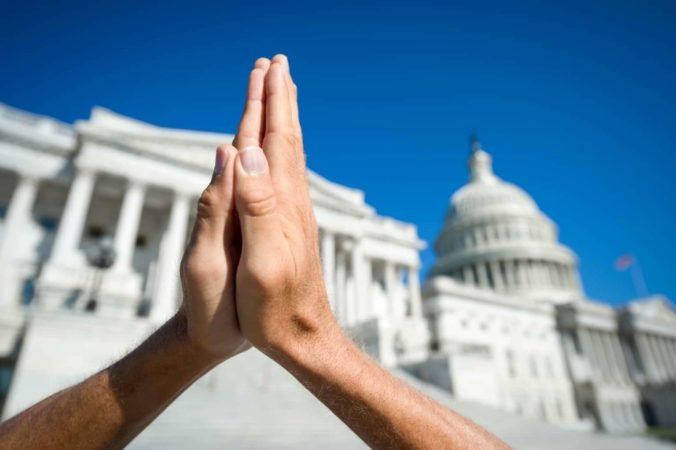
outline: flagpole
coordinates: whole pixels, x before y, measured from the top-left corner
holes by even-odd
[[[636,293],[638,297],[646,297],[649,295],[645,281],[638,259],[634,255],[633,260],[634,263],[631,266],[631,273],[632,279]]]

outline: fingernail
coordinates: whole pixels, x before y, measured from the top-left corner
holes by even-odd
[[[228,158],[228,154],[223,148],[218,148],[216,152],[215,158],[214,173],[213,171],[214,176],[219,176],[224,170]]]
[[[255,147],[247,147],[239,152],[241,164],[244,170],[250,175],[256,175],[264,173],[266,171],[267,163],[265,156],[261,148]]]
[[[290,70],[290,68],[288,58],[286,55],[282,54],[279,54],[275,56],[279,61],[284,69],[288,71]]]

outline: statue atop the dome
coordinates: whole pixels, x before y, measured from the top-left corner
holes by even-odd
[[[477,152],[475,151],[481,150],[481,144],[478,137],[477,133],[473,131],[473,132],[470,133],[470,139],[469,137],[470,143],[470,148],[472,153]]]
[[[470,180],[474,182],[487,183],[494,183],[497,179],[492,170],[491,157],[481,146],[481,144],[476,133],[472,132],[470,135],[470,143],[471,151],[469,160],[470,176]]]

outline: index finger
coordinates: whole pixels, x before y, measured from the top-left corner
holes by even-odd
[[[259,58],[256,62],[254,68],[250,74],[248,87],[244,110],[240,122],[238,131],[233,143],[236,148],[240,150],[248,146],[253,146],[260,147],[262,144],[262,140],[265,128],[265,77],[270,65],[270,61],[266,58]]]

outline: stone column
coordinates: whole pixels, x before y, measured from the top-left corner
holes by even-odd
[[[408,284],[411,306],[411,315],[414,317],[423,317],[419,275],[419,271],[417,267],[409,267],[408,272]]]
[[[592,372],[592,377],[599,380],[602,376],[602,361],[600,361],[596,353],[594,344],[591,338],[591,331],[585,328],[580,328],[578,331],[579,340],[582,347],[585,358]]]
[[[8,259],[13,252],[14,248],[26,226],[32,222],[31,215],[38,189],[39,184],[37,179],[20,174],[18,182],[12,194],[5,217],[2,241],[0,244],[0,262]]]
[[[32,221],[32,212],[39,185],[38,180],[34,178],[20,175],[18,182],[12,194],[5,218],[2,240],[0,244],[0,308],[10,306],[16,306],[20,300],[21,296],[20,275],[15,272],[16,265],[13,259],[19,249],[16,245],[21,242],[22,233]]]
[[[614,333],[610,332],[605,334],[605,339],[607,343],[609,354],[616,370],[615,369],[616,378],[622,381],[626,381],[628,378],[628,374],[627,365],[620,348],[619,337]]]
[[[479,286],[486,289],[490,288],[486,271],[486,267],[484,263],[482,262],[478,262],[480,263],[476,263],[477,272],[479,280]]]
[[[495,286],[495,289],[499,291],[503,290],[505,282],[504,282],[502,273],[500,269],[500,265],[498,261],[490,261],[492,273]]]
[[[388,300],[388,311],[391,317],[393,317],[396,310],[394,303],[396,300],[396,285],[397,281],[396,274],[396,269],[395,264],[390,261],[385,261],[385,287],[386,293]]]
[[[566,282],[566,286],[570,289],[574,288],[575,286],[575,280],[574,273],[572,267],[568,266],[564,266],[567,268],[565,269],[567,284]]]
[[[471,266],[467,265],[462,268],[463,272],[464,283],[466,284],[473,285],[477,282],[474,278],[474,275],[472,271]]]
[[[537,275],[536,267],[534,261],[526,260],[525,263],[526,270],[528,283],[529,287],[536,287],[539,283]]]
[[[363,320],[363,312],[366,300],[367,301],[365,293],[365,267],[364,258],[361,247],[358,241],[353,243],[351,255],[351,262],[353,286],[354,290],[353,295],[353,303],[349,309],[349,320],[352,325],[360,322]]]
[[[508,288],[512,288],[516,285],[513,261],[511,260],[504,260],[505,272],[505,286]]]
[[[335,264],[336,260],[335,243],[335,235],[328,231],[322,229],[321,236],[321,244],[322,266],[325,284],[327,293],[332,310],[335,310],[335,306],[336,302],[334,285],[335,283]]]
[[[526,268],[525,260],[515,260],[514,264],[514,268],[518,285],[521,287],[527,287]]]
[[[676,378],[676,367],[673,363],[669,350],[668,344],[668,340],[663,336],[659,336],[659,342],[665,364],[667,368],[668,380],[672,380]]]
[[[176,297],[178,289],[179,267],[185,243],[189,213],[189,198],[181,193],[176,193],[173,199],[169,220],[162,239],[158,261],[158,269],[156,279],[156,286],[151,305],[151,318],[156,321],[162,321],[171,316],[177,305]]]
[[[641,362],[645,371],[646,379],[649,382],[653,382],[657,381],[659,377],[656,366],[655,367],[654,357],[647,339],[647,335],[643,333],[637,333],[635,336],[635,340]]]
[[[664,345],[665,353],[672,368],[672,380],[676,380],[676,353],[673,339],[669,337],[664,337]]]
[[[123,199],[117,224],[114,241],[114,245],[116,252],[116,259],[113,268],[116,271],[125,272],[130,272],[143,206],[145,191],[145,185],[131,180],[128,186]]]
[[[624,353],[622,347],[619,337],[615,334],[611,334],[609,338],[614,352],[615,358],[620,369],[620,373],[622,374],[622,379],[626,380],[630,380],[629,365]]]
[[[649,345],[648,345],[653,356],[653,360],[655,365],[657,376],[657,382],[663,382],[666,378],[666,371],[664,365],[665,362],[660,354],[656,338],[655,336],[648,334],[647,338]]]
[[[346,257],[345,252],[341,249],[339,249],[336,255],[336,275],[335,294],[336,292],[334,307],[337,319],[340,324],[345,325],[347,324],[346,282],[347,280],[346,267]]]
[[[674,359],[674,355],[672,351],[671,345],[671,339],[667,337],[663,337],[663,346],[665,354],[671,368],[670,377],[670,381],[676,381],[676,360]]]
[[[51,257],[51,260],[59,263],[66,262],[73,254],[76,250],[81,238],[95,182],[95,173],[88,170],[78,170],[71,186],[59,225],[55,239]]]
[[[554,263],[547,263],[546,268],[547,266],[548,274],[548,278],[550,281],[550,285],[556,287],[560,287],[560,282],[557,271],[556,272],[556,267]]]
[[[373,261],[368,257],[364,256],[362,259],[362,281],[363,285],[362,290],[362,298],[360,302],[361,307],[359,308],[361,320],[367,320],[372,318],[373,314],[373,301],[372,294],[373,272]]]

